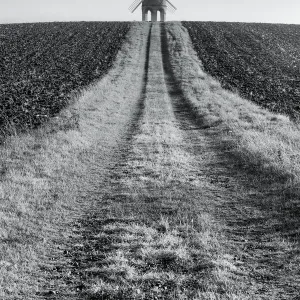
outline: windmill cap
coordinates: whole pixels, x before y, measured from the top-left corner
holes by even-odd
[[[149,6],[153,5],[158,6],[162,6],[160,5],[166,6],[166,0],[144,0],[143,3],[144,6],[148,6],[149,4]]]

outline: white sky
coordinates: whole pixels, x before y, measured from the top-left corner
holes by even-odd
[[[0,0],[0,23],[40,22],[51,21],[106,21],[141,20],[141,8],[137,9],[133,15],[127,9],[134,0],[27,0]],[[246,22],[283,23],[300,24],[300,0],[183,0],[170,0],[178,9],[175,14],[167,14],[167,20],[187,20],[210,21],[235,21]]]

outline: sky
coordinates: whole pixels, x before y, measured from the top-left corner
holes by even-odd
[[[0,24],[11,23],[38,22],[67,21],[140,21],[142,16],[140,7],[133,14],[129,12],[128,8],[134,0],[31,0],[0,0]],[[172,4],[177,7],[177,11],[173,14],[167,13],[167,20],[216,21],[278,23],[300,24],[300,0],[183,0],[170,0]]]

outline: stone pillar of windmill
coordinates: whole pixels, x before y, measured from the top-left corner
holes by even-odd
[[[161,17],[160,19],[163,23],[166,19],[167,1],[165,0],[144,0],[142,3],[142,17],[143,21],[148,21],[148,11],[152,12],[151,13],[151,21],[153,22],[157,21],[157,15],[160,11]]]

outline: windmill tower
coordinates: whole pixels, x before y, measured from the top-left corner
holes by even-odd
[[[144,21],[148,21],[148,11],[152,12],[151,13],[151,21],[153,22],[157,21],[157,13],[160,12],[161,17],[161,21],[165,22],[166,18],[166,14],[167,10],[171,12],[172,13],[174,13],[177,8],[168,0],[135,0],[128,9],[133,13],[142,3],[142,20]]]

